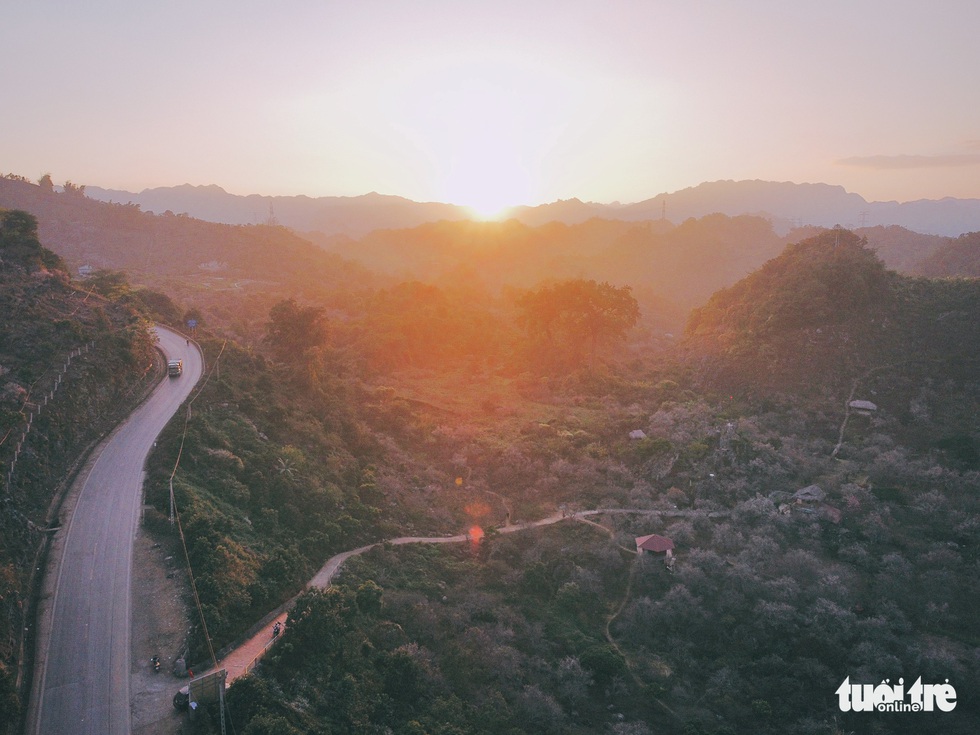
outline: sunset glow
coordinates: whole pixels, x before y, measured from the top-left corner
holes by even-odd
[[[394,125],[434,168],[437,200],[470,207],[479,218],[494,218],[508,207],[535,202],[543,194],[535,189],[535,168],[539,168],[553,143],[550,132],[567,106],[558,83],[546,71],[516,64],[513,59],[495,58],[492,53],[486,57],[449,55],[412,66],[400,75],[385,108]]]
[[[445,196],[440,198],[448,202],[468,207],[478,219],[490,220],[499,218],[511,207],[517,204],[525,203],[529,200],[514,193],[520,190],[520,173],[516,167],[510,167],[499,157],[494,158],[492,146],[488,146],[487,150],[477,150],[461,160],[457,159],[456,168],[444,184]]]
[[[711,180],[754,180],[834,183],[871,200],[980,196],[980,98],[973,93],[980,54],[973,31],[980,23],[980,3],[955,3],[923,9],[913,2],[891,6],[876,2],[796,4],[774,13],[770,2],[669,4],[636,0],[591,2],[353,3],[171,3],[146,11],[99,0],[74,8],[48,0],[12,4],[0,29],[0,69],[4,69],[6,116],[0,138],[0,169],[34,179],[49,171],[53,179],[138,192],[145,187],[216,184],[236,194],[352,196],[373,192],[465,205],[487,218],[514,204],[536,204],[571,198],[600,202],[635,202]],[[45,63],[23,64],[41,44],[45,46]],[[82,58],[85,74],[64,74]]]

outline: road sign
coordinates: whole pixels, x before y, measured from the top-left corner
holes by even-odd
[[[225,687],[226,669],[220,669],[190,682],[189,689],[191,701],[201,703],[209,702],[218,700]]]

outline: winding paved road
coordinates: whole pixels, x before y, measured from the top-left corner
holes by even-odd
[[[52,544],[51,562],[46,573],[38,619],[37,653],[27,732],[33,735],[130,735],[130,576],[133,547],[142,501],[143,468],[154,441],[191,392],[203,373],[203,358],[196,347],[185,343],[184,336],[157,326],[160,347],[168,359],[183,358],[183,376],[163,380],[144,403],[97,448],[69,495],[77,498],[73,512]]]

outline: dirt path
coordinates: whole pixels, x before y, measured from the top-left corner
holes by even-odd
[[[277,614],[268,616],[250,638],[240,643],[220,661],[219,666],[227,671],[226,681],[229,685],[236,679],[248,673],[273,642],[273,627],[277,622],[284,626],[291,603],[287,603]],[[330,558],[307,584],[306,589],[323,589],[329,586],[345,561],[351,557],[362,554],[384,543],[395,545],[422,543],[436,544],[443,543],[461,543],[471,539],[469,533],[443,537],[401,537],[371,544],[337,554]],[[571,518],[596,514],[600,511],[584,511],[576,514],[558,513],[533,522],[506,525],[497,529],[497,533],[512,533],[530,528],[553,524]],[[175,682],[174,692],[184,684]]]
[[[294,598],[281,607],[278,612],[269,615],[248,640],[243,641],[232,650],[219,662],[219,666],[227,671],[227,685],[249,672],[274,641],[273,628],[276,623],[284,625]],[[362,554],[382,544],[402,545],[420,543],[438,544],[447,543],[461,543],[471,540],[469,533],[442,537],[400,537],[367,545],[337,554],[330,558],[307,584],[306,589],[324,589],[328,587],[343,565],[350,557]],[[509,524],[497,528],[496,533],[512,533],[554,524],[567,520],[575,520],[596,525],[609,533],[610,529],[587,520],[589,516],[608,514],[628,514],[659,515],[667,517],[685,517],[699,512],[674,510],[668,511],[641,509],[599,509],[573,512],[558,512],[536,521]],[[727,511],[708,512],[708,517],[722,517],[728,515]],[[185,683],[173,680],[174,692]],[[210,674],[210,670],[199,674]]]

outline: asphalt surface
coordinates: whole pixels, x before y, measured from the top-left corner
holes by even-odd
[[[143,466],[156,438],[193,389],[203,373],[203,359],[196,347],[174,332],[158,327],[159,346],[168,359],[183,358],[183,376],[164,379],[147,400],[98,447],[70,493],[76,500],[72,511],[69,504],[62,519],[65,524],[52,545],[51,564],[46,572],[39,621],[37,652],[27,733],[31,735],[130,735],[130,579],[134,540],[142,506]]]

